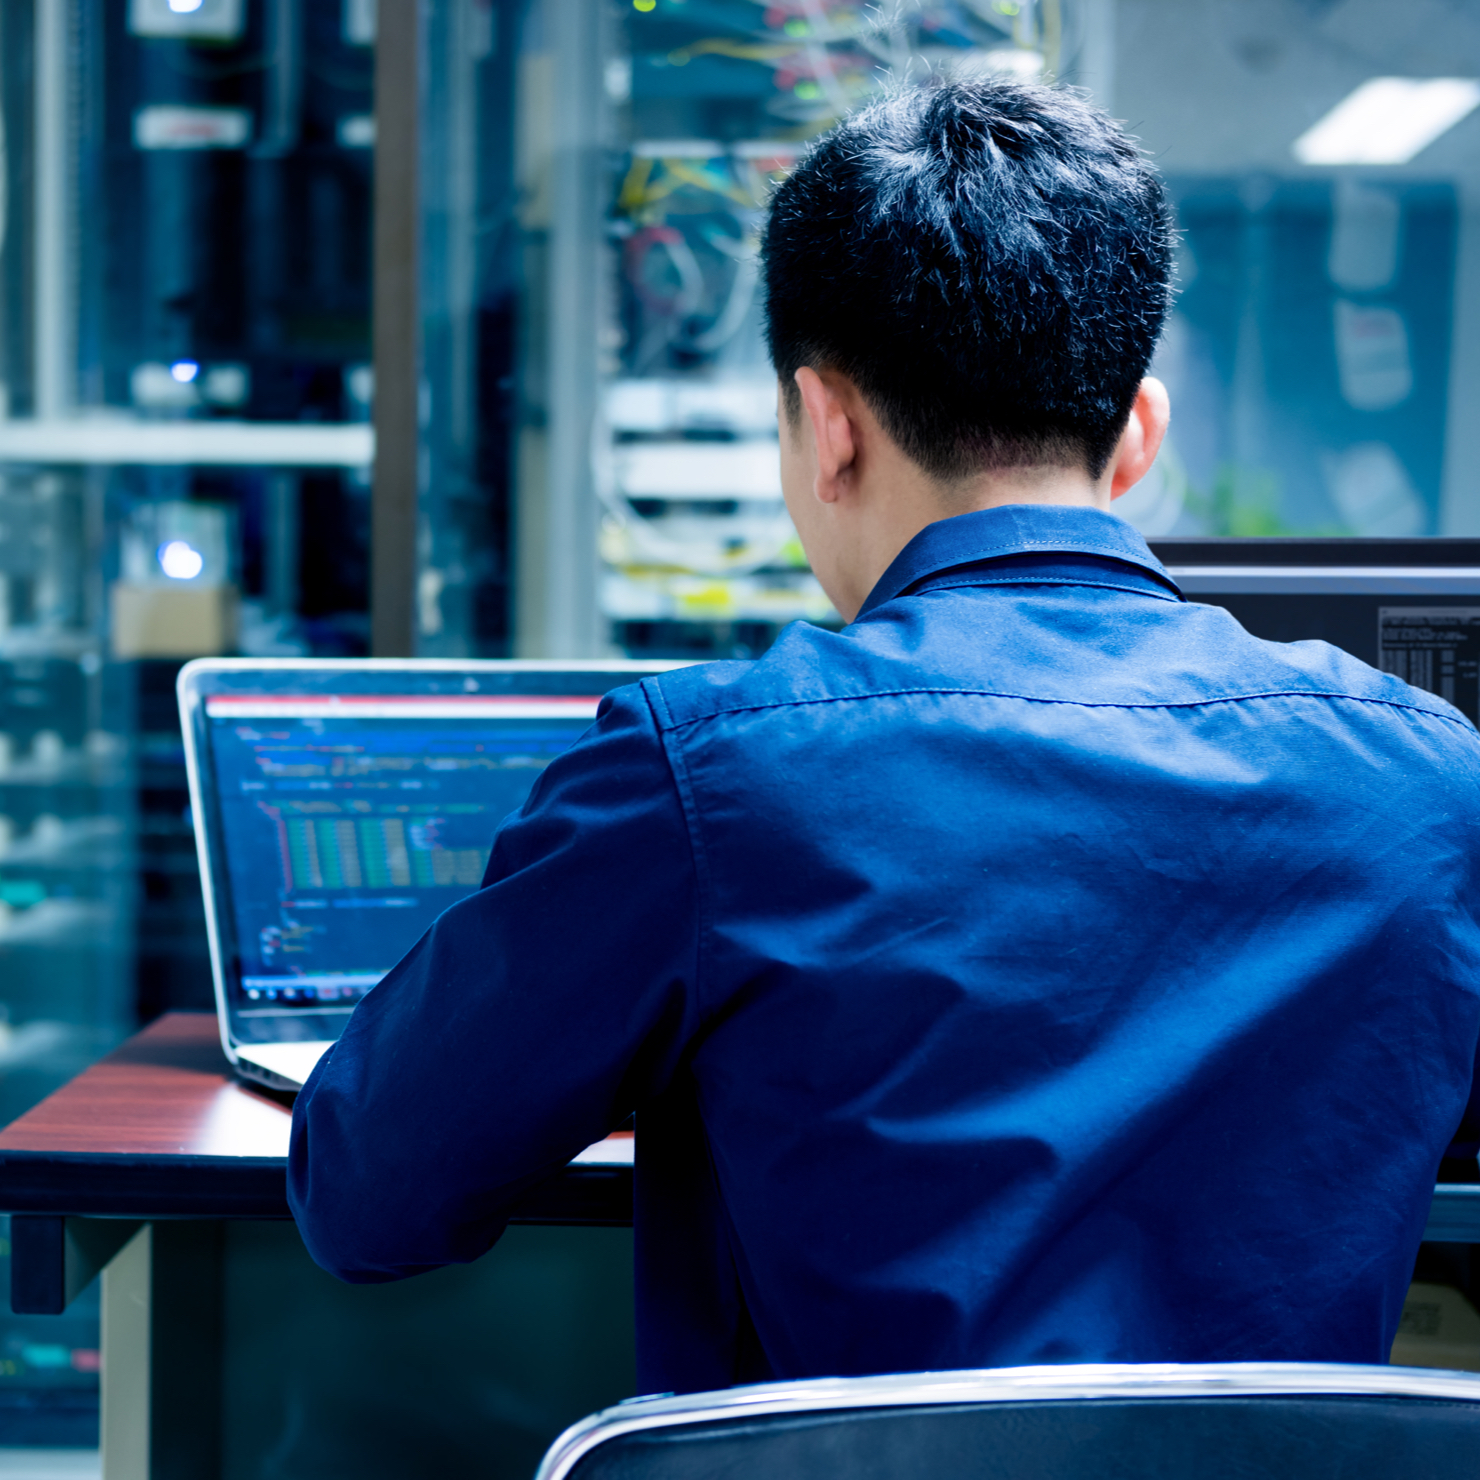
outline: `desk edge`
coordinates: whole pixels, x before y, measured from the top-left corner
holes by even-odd
[[[148,1219],[291,1219],[286,1194],[286,1159],[154,1154],[108,1154],[83,1152],[0,1150],[0,1213]],[[510,1214],[510,1224],[631,1226],[634,1177],[630,1166],[588,1165],[570,1165],[526,1196]]]

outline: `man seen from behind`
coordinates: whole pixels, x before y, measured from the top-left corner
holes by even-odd
[[[390,1280],[485,1253],[526,1191],[636,1111],[639,1384],[644,1391],[705,1389],[748,1380],[1060,1361],[1387,1360],[1441,1154],[1465,1109],[1480,1024],[1480,737],[1451,706],[1323,644],[1257,641],[1224,610],[1189,602],[1112,503],[1150,468],[1169,418],[1165,390],[1146,375],[1168,305],[1172,229],[1158,176],[1118,127],[1074,93],[997,80],[903,89],[848,119],[814,146],[776,193],[764,244],[769,341],[778,378],[782,485],[812,566],[847,625],[789,627],[765,658],[680,669],[610,695],[588,736],[554,762],[496,837],[483,888],[449,911],[362,1003],[295,1108],[290,1198],[313,1256],[349,1281]]]

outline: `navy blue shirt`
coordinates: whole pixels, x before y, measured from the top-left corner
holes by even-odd
[[[1452,707],[1319,642],[1257,641],[1223,609],[1187,602],[1130,526],[1094,509],[1011,506],[940,521],[916,536],[842,633],[794,624],[762,660],[682,669],[611,694],[589,734],[546,769],[524,808],[499,829],[483,889],[448,911],[360,1006],[296,1103],[289,1197],[313,1257],[349,1281],[387,1280],[483,1254],[524,1192],[636,1110],[639,1380],[645,1390],[694,1390],[746,1379],[1066,1361],[1387,1360],[1442,1151],[1465,1109],[1480,1024],[1480,736]]]

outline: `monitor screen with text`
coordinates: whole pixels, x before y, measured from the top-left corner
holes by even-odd
[[[600,699],[594,696],[283,695],[211,695],[204,705],[219,802],[237,972],[239,1012],[350,1007],[402,957],[440,913],[481,885],[497,825],[523,803],[539,773],[589,727]]]

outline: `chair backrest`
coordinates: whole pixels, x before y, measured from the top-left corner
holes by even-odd
[[[763,1384],[709,1393],[632,1400],[585,1419],[555,1440],[535,1480],[893,1480],[1280,1480],[1476,1480],[1480,1475],[1480,1376],[1423,1369],[1292,1363],[1054,1366]]]

